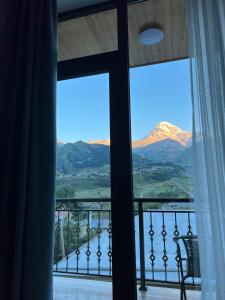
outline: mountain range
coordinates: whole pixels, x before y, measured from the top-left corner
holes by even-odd
[[[142,139],[133,142],[132,146],[133,150],[133,163],[134,167],[138,167],[141,159],[143,165],[151,165],[157,163],[171,163],[186,164],[191,162],[191,140],[192,136],[190,132],[184,131],[178,127],[167,122],[160,122],[147,136]],[[87,142],[80,141],[73,143],[68,143],[64,144],[61,140],[57,142],[57,172],[67,174],[74,173],[78,170],[89,167],[96,168],[109,164],[110,160],[110,140],[99,140]]]
[[[185,131],[184,131],[178,127],[168,122],[163,121],[159,123],[158,123],[154,129],[145,137],[141,139],[137,140],[132,143],[132,147],[134,148],[143,147],[157,142],[162,141],[167,139],[175,141],[182,145],[186,147],[190,145],[191,140],[192,136],[191,132]],[[90,141],[87,143],[92,144],[97,144],[110,145],[110,140],[108,139],[104,139],[106,140],[100,140]]]

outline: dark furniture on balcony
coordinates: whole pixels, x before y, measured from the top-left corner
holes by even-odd
[[[186,292],[185,287],[185,280],[190,277],[195,278],[201,278],[200,271],[199,249],[198,246],[198,239],[196,235],[184,235],[186,236],[175,237],[174,240],[177,245],[177,260],[180,268],[181,278],[181,292],[180,299],[183,300],[183,299],[187,300]],[[182,240],[185,247],[186,253],[186,257],[182,257],[181,249],[179,241]],[[184,276],[184,269],[183,262],[186,261],[186,273]]]

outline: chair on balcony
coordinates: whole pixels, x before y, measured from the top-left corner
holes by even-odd
[[[175,237],[174,240],[177,245],[177,259],[179,264],[181,276],[181,290],[180,299],[183,300],[183,299],[187,300],[185,285],[185,280],[190,277],[195,278],[201,278],[200,271],[199,249],[198,246],[198,239],[196,235],[184,235],[186,236]],[[186,253],[186,257],[182,257],[181,248],[179,242],[181,240],[182,240],[185,247]],[[186,270],[184,269],[183,262],[186,261]],[[186,271],[185,277],[184,275],[184,271]]]

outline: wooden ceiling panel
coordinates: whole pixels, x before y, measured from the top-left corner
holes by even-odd
[[[64,60],[97,54],[112,51],[117,49],[116,18],[116,10],[107,11],[99,13],[78,18],[60,23],[58,27],[58,61]]]
[[[184,58],[188,56],[187,38],[186,9],[185,0],[150,0],[128,6],[129,36],[130,60],[130,66],[139,66],[168,61],[180,59]],[[103,12],[59,23],[58,34],[58,59],[59,61],[112,51],[117,49],[116,18],[116,10]],[[142,45],[139,41],[139,34],[142,29],[153,24],[155,24],[161,27],[165,35],[164,39],[160,44],[152,46]]]

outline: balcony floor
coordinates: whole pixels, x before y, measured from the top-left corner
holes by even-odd
[[[95,280],[80,279],[67,277],[58,276],[54,276],[54,300],[112,300],[112,283],[110,282]],[[180,300],[180,293],[179,289],[168,288],[160,287],[148,287],[147,293],[142,293],[138,291],[138,300]],[[187,296],[188,300],[200,300],[200,291],[187,291]]]

